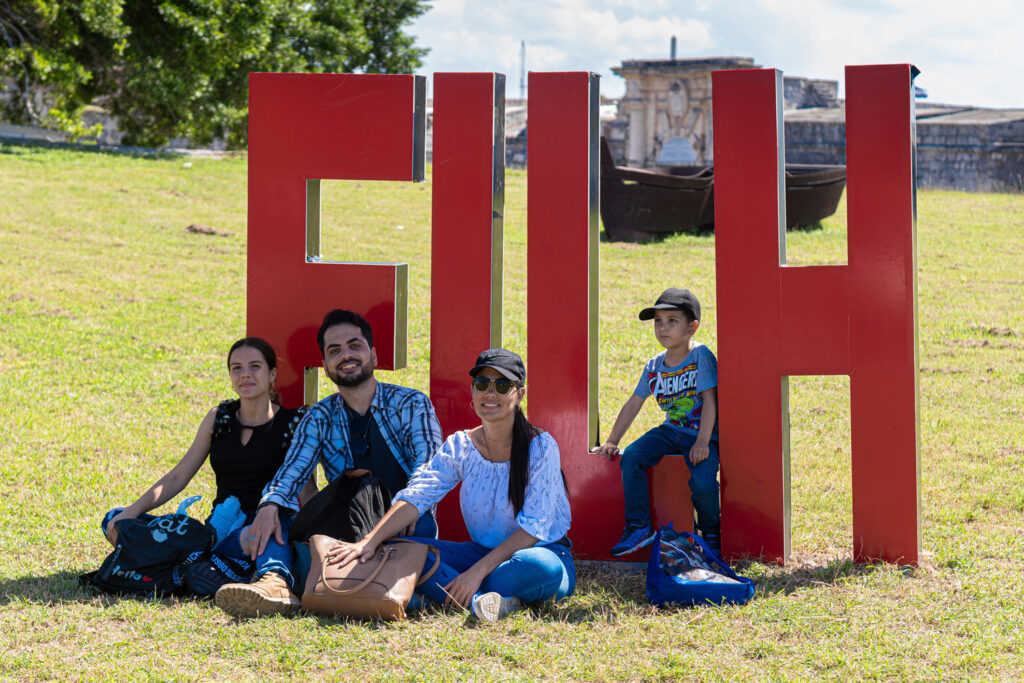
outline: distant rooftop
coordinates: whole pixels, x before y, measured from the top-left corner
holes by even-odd
[[[929,103],[923,106],[920,102],[916,109],[916,117],[918,121],[930,124],[996,124],[1024,120],[1024,109],[991,109],[963,106]],[[845,122],[845,102],[841,102],[839,108],[811,108],[787,111],[785,115],[786,120],[812,122]]]
[[[612,71],[621,76],[621,71],[628,71],[654,69],[661,70],[671,69],[682,70],[695,70],[720,69],[748,69],[761,68],[751,57],[709,57],[707,58],[677,59],[648,59],[624,60],[620,66],[612,67]]]

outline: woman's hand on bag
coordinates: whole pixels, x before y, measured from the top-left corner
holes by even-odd
[[[445,586],[444,589],[448,596],[445,601],[446,606],[455,603],[466,609],[470,608],[472,597],[478,590],[484,577],[478,576],[472,568],[459,575]]]
[[[107,540],[111,543],[112,546],[116,547],[118,532],[116,526],[116,522],[126,519],[134,519],[138,516],[130,513],[125,509],[120,512],[112,518],[107,524],[106,533]]]
[[[358,542],[354,543],[350,543],[339,541],[332,545],[326,554],[326,558],[327,564],[345,566],[358,558],[360,563],[364,563],[373,557],[377,550],[379,544],[369,542],[366,537]]]

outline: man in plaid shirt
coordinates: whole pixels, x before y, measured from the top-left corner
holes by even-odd
[[[352,467],[370,470],[393,494],[404,488],[412,471],[432,457],[442,443],[440,426],[429,398],[417,390],[376,381],[373,373],[377,360],[370,326],[361,315],[337,308],[326,315],[317,334],[326,374],[338,387],[338,392],[313,405],[298,426],[283,464],[264,491],[256,518],[243,537],[257,566],[252,584],[226,584],[216,593],[216,604],[233,616],[243,617],[292,612],[301,604],[295,593],[294,560],[287,538],[293,514],[298,510],[299,491],[314,474],[318,462],[331,482]],[[429,511],[418,522],[413,535],[437,537],[437,526]]]

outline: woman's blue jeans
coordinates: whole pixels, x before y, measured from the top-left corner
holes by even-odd
[[[720,527],[720,508],[718,475],[719,469],[718,443],[714,441],[709,442],[709,456],[696,466],[692,464],[689,457],[690,449],[696,440],[695,436],[672,425],[663,424],[650,430],[627,447],[620,456],[625,508],[626,526],[634,528],[649,528],[651,524],[647,470],[655,465],[666,455],[676,455],[683,458],[690,472],[689,486],[694,509],[697,514],[697,530],[717,534]]]
[[[280,544],[271,536],[264,552],[256,560],[255,576],[260,576],[272,570],[284,577],[290,585],[294,585],[293,569],[294,561],[291,545],[287,540],[293,516],[289,514],[281,514],[280,518],[285,544]],[[249,555],[242,550],[240,535],[242,529],[251,523],[255,517],[255,510],[246,514],[246,520],[243,525],[228,532],[224,538],[218,541],[213,553],[222,557],[249,560]],[[108,511],[101,522],[101,528],[105,536],[109,521],[126,508],[120,507]],[[147,522],[156,517],[147,513],[137,518]]]
[[[517,551],[512,557],[495,568],[482,583],[473,599],[489,592],[496,592],[505,597],[518,597],[521,601],[529,603],[552,599],[556,601],[573,593],[576,581],[575,567],[569,547],[559,544],[546,544]],[[417,593],[436,603],[443,603],[448,596],[443,588],[489,553],[491,549],[473,542],[457,542],[410,536],[410,540],[438,547],[441,563],[434,575],[417,588]],[[429,553],[424,571],[428,571],[435,561],[433,555]]]

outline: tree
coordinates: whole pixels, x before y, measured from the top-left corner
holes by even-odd
[[[248,72],[257,71],[356,72],[391,73],[410,72],[420,65],[426,50],[415,46],[402,27],[428,9],[421,0],[316,0],[300,3],[289,0],[113,0],[0,0],[0,63],[7,80],[0,80],[3,116],[14,123],[36,123],[82,135],[81,112],[90,102],[106,107],[117,119],[126,144],[160,146],[173,137],[186,137],[201,145],[222,137],[232,148],[246,145]]]

